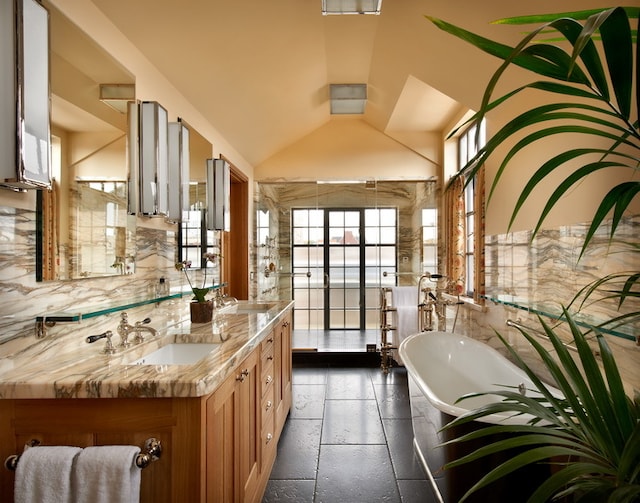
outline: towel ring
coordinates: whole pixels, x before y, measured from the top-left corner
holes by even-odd
[[[151,437],[146,440],[142,451],[136,456],[135,461],[136,466],[142,469],[148,467],[153,462],[161,458],[162,452],[162,447],[161,443],[158,439]],[[12,471],[16,471],[20,456],[21,455],[14,454],[7,457],[4,463],[5,469]],[[40,441],[36,439],[32,439],[25,447],[35,447],[40,445]]]

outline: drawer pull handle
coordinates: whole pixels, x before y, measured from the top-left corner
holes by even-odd
[[[266,436],[266,444],[267,444],[272,440],[273,436],[273,434],[272,433],[268,433]]]
[[[268,400],[266,404],[265,409],[267,411],[271,409],[273,404],[272,401]]]
[[[250,373],[251,372],[247,369],[244,369],[236,379],[238,381],[243,382]]]
[[[271,337],[267,339],[267,342],[272,343],[274,342],[274,339]]]
[[[267,360],[271,361],[272,360],[275,358],[271,355],[267,357]]]
[[[273,380],[273,377],[270,375],[268,375],[266,379],[266,384],[270,384]]]

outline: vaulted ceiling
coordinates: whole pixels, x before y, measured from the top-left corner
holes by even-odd
[[[335,118],[329,114],[328,89],[330,83],[367,83],[368,99],[364,120],[379,131],[416,150],[417,137],[425,133],[440,132],[461,111],[478,103],[482,88],[497,65],[496,60],[440,31],[426,19],[425,14],[439,17],[491,37],[513,43],[521,37],[521,28],[489,25],[490,21],[506,16],[557,11],[557,2],[542,0],[527,3],[510,0],[384,0],[380,16],[362,15],[325,16],[321,15],[321,0],[91,0],[139,49],[165,76],[224,136],[249,163],[255,166]],[[563,1],[562,10],[599,7],[611,3],[589,0]]]

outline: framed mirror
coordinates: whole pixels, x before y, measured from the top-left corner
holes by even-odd
[[[40,256],[37,280],[67,280],[129,274],[135,272],[135,217],[127,214],[127,101],[135,99],[135,79],[128,71],[50,3],[44,2],[50,14],[52,190],[39,193],[38,208]]]

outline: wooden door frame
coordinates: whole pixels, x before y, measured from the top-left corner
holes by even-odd
[[[230,195],[230,232],[222,232],[222,253],[223,257],[222,276],[222,281],[227,283],[226,293],[241,300],[248,300],[249,290],[249,180],[247,176],[231,164],[230,169],[231,176]]]

